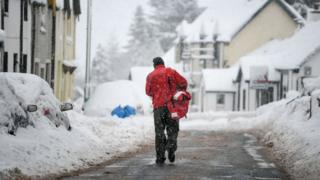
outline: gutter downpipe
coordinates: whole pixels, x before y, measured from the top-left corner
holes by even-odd
[[[88,0],[87,7],[87,39],[86,56],[86,70],[85,79],[84,96],[84,104],[88,101],[90,94],[90,81],[91,63],[91,40],[92,16],[92,0]]]
[[[24,8],[23,10],[24,6],[25,0],[21,0],[20,3],[20,30],[19,45],[20,43],[19,50],[19,72],[21,72],[21,71],[23,67],[22,68],[23,56],[23,30],[24,16],[23,18],[24,14]]]

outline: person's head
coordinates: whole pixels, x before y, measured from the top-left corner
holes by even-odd
[[[155,57],[153,60],[153,64],[154,68],[159,65],[164,65],[164,62],[162,58],[160,57]]]

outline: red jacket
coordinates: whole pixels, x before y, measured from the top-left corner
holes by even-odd
[[[165,66],[163,65],[158,65],[153,72],[152,72],[147,76],[146,87],[146,94],[151,97],[152,97],[153,104],[153,108],[157,108],[161,107],[166,106],[168,102],[172,100],[173,95],[175,94],[177,90],[186,90],[188,85],[186,79],[174,70],[170,68],[165,68]]]

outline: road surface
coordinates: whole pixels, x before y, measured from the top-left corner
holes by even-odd
[[[154,150],[153,146],[148,147],[146,153],[137,154],[130,157],[119,158],[114,162],[101,168],[73,177],[65,178],[70,180],[77,179],[116,179],[114,180],[123,179],[148,179],[152,180],[163,179],[197,179],[204,180],[208,179],[219,180],[229,179],[242,180],[250,179],[267,180],[286,179],[271,161],[265,155],[265,149],[257,144],[256,138],[249,134],[226,132],[222,133],[209,131],[188,131],[180,133],[179,140],[178,150],[176,154],[176,162],[172,164],[167,161],[165,165],[159,167],[155,163]]]

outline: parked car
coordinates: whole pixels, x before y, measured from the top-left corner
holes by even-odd
[[[74,108],[71,103],[62,103],[55,97],[51,88],[46,82],[39,77],[31,74],[9,73],[0,73],[0,128],[7,128],[7,132],[10,134],[15,135],[19,127],[26,128],[27,126],[31,126],[35,127],[37,125],[37,121],[44,120],[49,121],[51,125],[58,127],[62,125],[68,130],[72,130],[68,116],[63,112]]]

